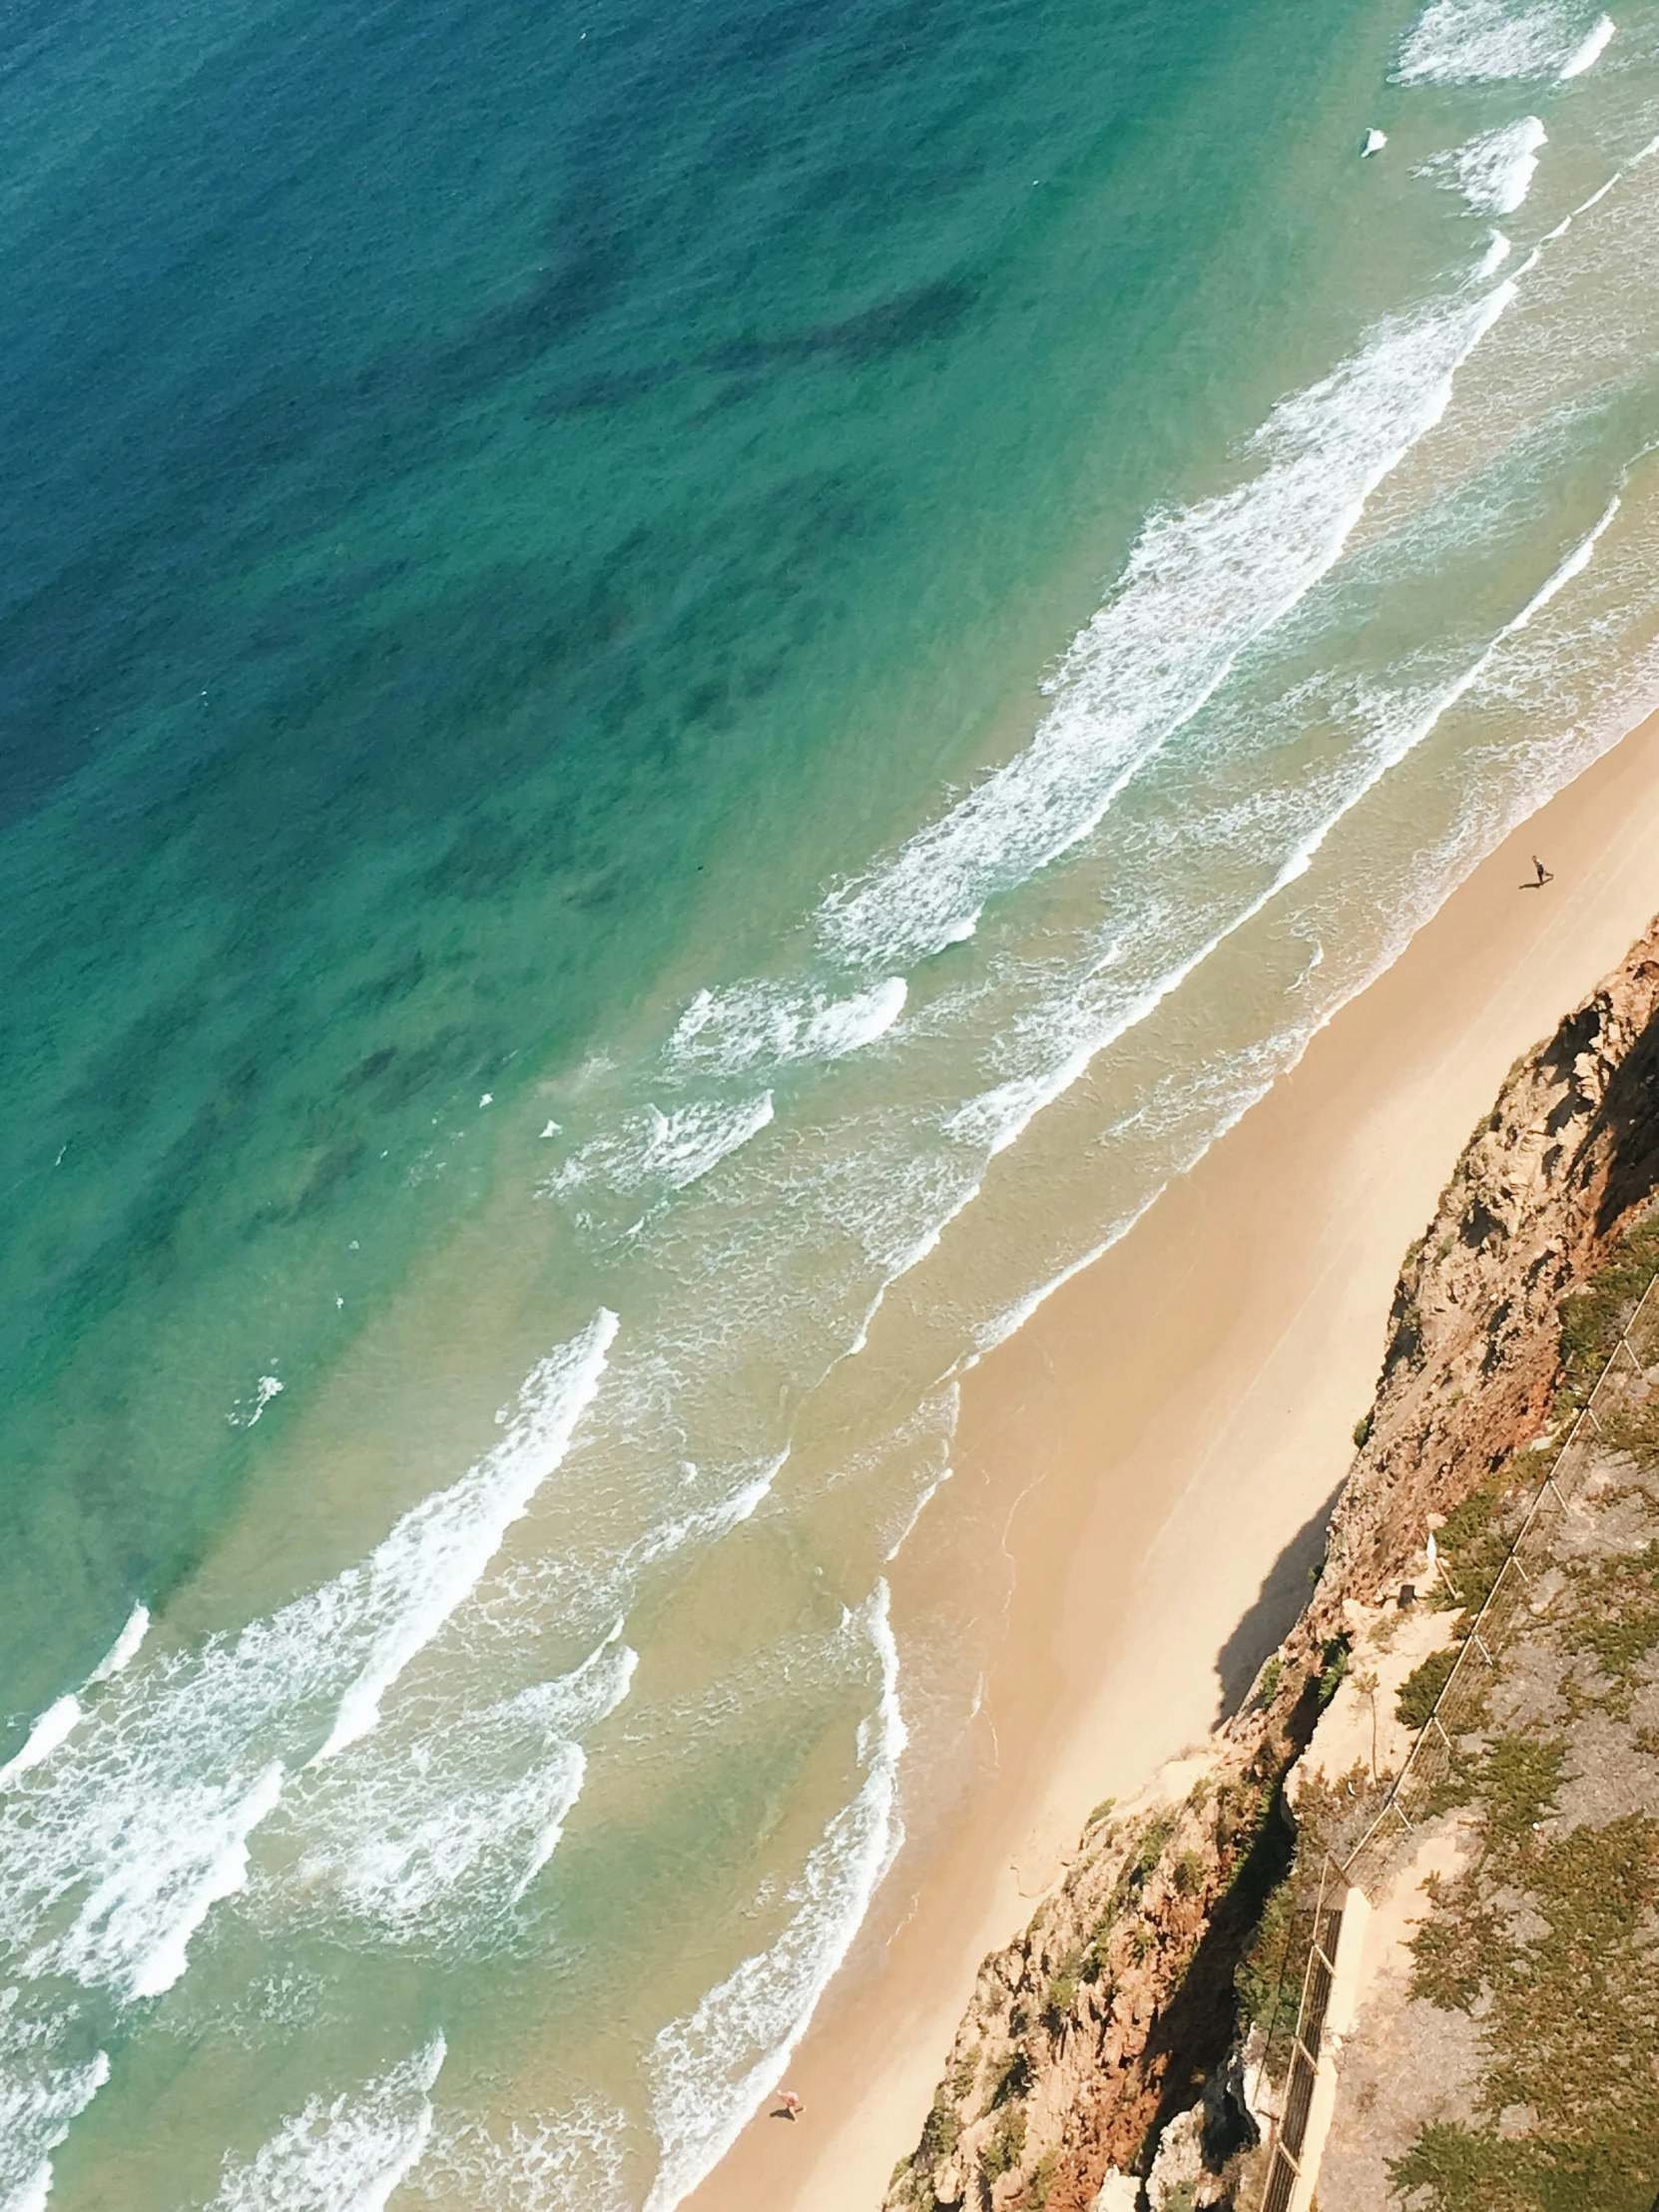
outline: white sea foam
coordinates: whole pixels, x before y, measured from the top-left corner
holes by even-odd
[[[1626,168],[1616,171],[1598,188],[1568,213],[1544,238],[1543,244],[1551,244],[1567,233],[1576,221],[1598,206],[1623,180],[1628,170],[1641,166],[1659,146],[1659,139],[1655,139],[1631,158]]]
[[[116,1641],[104,1659],[89,1677],[89,1684],[97,1684],[111,1679],[125,1671],[141,1647],[148,1633],[151,1618],[148,1608],[143,1603],[136,1603]]]
[[[0,1942],[27,1952],[29,1973],[69,1972],[129,1999],[156,1994],[176,1980],[207,1912],[247,1878],[249,1840],[332,1714],[323,1750],[333,1757],[373,1728],[385,1691],[474,1586],[512,1522],[563,1456],[576,1424],[597,1388],[618,1324],[603,1310],[585,1331],[531,1371],[499,1444],[456,1482],[406,1513],[366,1561],[241,1632],[128,1669],[103,1690],[80,1726],[0,1802]]]
[[[819,931],[828,949],[850,962],[893,965],[936,951],[996,892],[1008,890],[1087,836],[1128,780],[1217,691],[1245,647],[1279,622],[1335,563],[1374,489],[1443,414],[1457,369],[1508,304],[1511,287],[1461,296],[1380,324],[1360,353],[1313,387],[1279,404],[1245,450],[1246,479],[1227,494],[1150,517],[1111,598],[1071,646],[1050,688],[1055,700],[1029,745],[940,819],[914,835],[891,860],[831,893],[819,912]]]
[[[25,1960],[25,1971],[35,1975],[69,1972],[85,1983],[117,1986],[134,1999],[161,1995],[186,1971],[189,1945],[214,1904],[243,1887],[249,1866],[249,1837],[276,1805],[284,1778],[281,1762],[271,1762],[247,1787],[191,1791],[189,1804],[170,1806],[176,1824],[151,1828],[143,1853],[121,1862],[92,1887],[70,1930]]]
[[[630,1579],[648,1565],[655,1564],[694,1543],[712,1543],[749,1518],[769,1494],[778,1475],[790,1456],[788,1448],[742,1472],[736,1483],[725,1495],[687,1514],[663,1519],[630,1548],[622,1563],[622,1570]]]
[[[1578,74],[1592,65],[1614,33],[1612,20],[1604,14],[1592,20],[1583,9],[1551,0],[1532,5],[1506,5],[1504,0],[1431,0],[1404,37],[1391,81],[1403,85],[1477,83],[1540,80]]]
[[[545,1477],[564,1456],[574,1429],[596,1393],[619,1323],[615,1314],[603,1309],[580,1339],[539,1363],[521,1389],[519,1405],[501,1441],[466,1477],[407,1513],[362,1569],[352,1570],[333,1587],[376,1625],[364,1664],[342,1698],[333,1728],[315,1758],[326,1760],[374,1726],[384,1692],[474,1585],[511,1524],[523,1514]]]
[[[432,2128],[430,2093],[445,2059],[445,2042],[440,2032],[421,2050],[353,2093],[336,2096],[330,2103],[316,2096],[284,2123],[248,2164],[228,2168],[208,2212],[382,2212],[393,2191],[418,2163]]]
[[[1494,229],[1488,248],[1475,273],[1475,281],[1484,281],[1502,265],[1512,251],[1512,243],[1505,234]]]
[[[23,2014],[19,1989],[0,1990],[0,2212],[41,2212],[52,2188],[51,2152],[66,2138],[71,2124],[109,2078],[110,2062],[104,2051],[78,2062],[65,2062],[53,2053],[63,2021],[36,2021]]]
[[[618,1195],[665,1194],[688,1188],[771,1123],[774,1117],[773,1092],[733,1103],[714,1099],[693,1100],[667,1113],[652,1105],[582,1146],[542,1187],[546,1193],[567,1198],[581,1193],[586,1186],[599,1182]]]
[[[664,2154],[644,2212],[671,2212],[722,2158],[789,2062],[830,1977],[844,1956],[902,1838],[896,1803],[897,1766],[907,1738],[897,1696],[898,1664],[883,1581],[847,1626],[868,1639],[880,1663],[881,1685],[876,1711],[860,1726],[857,1746],[866,1777],[854,1800],[831,1821],[788,1894],[793,1918],[772,1946],[746,1959],[689,2014],[662,2029],[651,2048],[653,2117]]]
[[[1591,68],[1614,36],[1616,27],[1611,17],[1603,14],[1560,70],[1560,77],[1564,82],[1575,78]]]
[[[1433,692],[1425,702],[1407,702],[1402,713],[1392,704],[1378,717],[1368,760],[1339,805],[1300,838],[1281,866],[1266,897],[1274,897],[1308,871],[1314,857],[1343,820],[1441,723],[1446,713],[1482,681],[1506,642],[1520,633],[1591,562],[1598,542],[1619,511],[1621,500],[1616,494],[1591,529],[1566,555],[1515,615],[1505,622],[1481,653],[1456,676]]]
[[[629,2128],[625,2114],[587,2096],[552,2118],[513,2122],[503,2139],[475,2121],[434,2136],[412,2184],[446,2209],[459,2203],[483,2212],[636,2212],[639,2197],[629,2188],[622,2149]]]
[[[624,1701],[637,1663],[635,1651],[619,1642],[621,1625],[569,1676],[530,1687],[481,1711],[459,1709],[407,1740],[402,1736],[339,1762],[302,1787],[288,1813],[308,1839],[297,1866],[301,1887],[330,1916],[346,1912],[382,1940],[436,1944],[458,1937],[473,1947],[500,1932],[555,1848],[584,1782],[587,1761],[578,1739]]]
[[[20,1751],[0,1768],[0,1790],[46,1760],[69,1735],[84,1715],[80,1699],[72,1693],[62,1696],[37,1719]],[[123,1672],[136,1654],[149,1628],[150,1615],[145,1605],[137,1603],[106,1658],[90,1673],[85,1687],[89,1689]]]
[[[1591,529],[1573,546],[1516,614],[1504,623],[1480,654],[1454,677],[1423,699],[1380,702],[1371,743],[1359,774],[1353,778],[1340,804],[1304,833],[1281,864],[1267,892],[1251,904],[1243,918],[1253,916],[1304,874],[1340,824],[1411,753],[1436,729],[1450,709],[1482,683],[1505,644],[1528,627],[1535,617],[1592,561],[1596,545],[1619,511],[1621,499],[1615,494]]]
[[[1481,134],[1454,151],[1436,157],[1414,172],[1449,190],[1459,192],[1476,213],[1491,216],[1511,214],[1522,205],[1530,188],[1547,135],[1541,121],[1533,115]]]
[[[282,1391],[284,1386],[278,1378],[273,1375],[259,1377],[251,1408],[241,1403],[225,1416],[232,1426],[251,1427],[259,1422],[272,1399]]]
[[[1333,830],[1489,671],[1495,657],[1588,563],[1620,506],[1616,496],[1589,530],[1475,659],[1428,697],[1380,703],[1368,743],[1326,808],[1296,836],[1271,879],[1179,959],[1127,997],[1096,997],[1095,979],[1114,962],[1110,944],[1090,965],[1067,967],[1064,981],[1043,991],[1044,1017],[1029,1012],[1022,1027],[1039,1042],[1027,1071],[965,1102],[947,1121],[951,1132],[995,1152],[1013,1142],[1035,1116],[1069,1087],[1096,1056],[1157,1008],[1226,942],[1305,874]],[[1216,1111],[1196,1117],[1204,1128],[1195,1148],[1189,1142],[1170,1172],[1185,1168],[1259,1097],[1301,1048],[1296,1036],[1247,1053],[1237,1072],[1221,1071]],[[1012,1334],[1055,1289],[1119,1240],[1156,1194],[1152,1190],[1081,1254],[975,1334],[979,1352]],[[1187,1075],[1180,1085],[1188,1104],[1207,1086]],[[1156,940],[1164,933],[1150,921],[1144,933]]]
[[[669,1040],[665,1056],[670,1066],[685,1072],[736,1077],[762,1065],[837,1059],[864,1048],[892,1029],[904,1006],[908,989],[902,977],[892,976],[861,993],[838,999],[821,989],[803,990],[790,985],[756,980],[721,992],[700,991],[687,1008]]]
[[[1423,702],[1412,706],[1402,715],[1382,717],[1371,768],[1340,809],[1303,842],[1280,875],[1286,883],[1302,872],[1338,824],[1393,768],[1425,739],[1453,706],[1482,682],[1505,644],[1528,627],[1537,615],[1592,561],[1597,544],[1620,510],[1621,499],[1615,494],[1591,529],[1572,547],[1516,614],[1505,622],[1482,652],[1462,671]]]
[[[56,1700],[34,1723],[24,1744],[11,1760],[0,1766],[0,1790],[45,1761],[67,1739],[82,1717],[83,1711],[79,1698],[71,1692]]]

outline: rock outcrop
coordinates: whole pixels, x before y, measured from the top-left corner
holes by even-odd
[[[1563,1303],[1589,1280],[1659,1187],[1659,920],[1618,967],[1506,1080],[1492,1112],[1472,1137],[1398,1280],[1377,1398],[1332,1521],[1326,1565],[1303,1617],[1262,1672],[1247,1707],[1217,1733],[1196,1775],[1189,1761],[1129,1809],[1104,1809],[1089,1825],[1066,1875],[1018,1938],[985,1960],[915,2151],[894,2170],[886,2212],[1112,2212],[1137,2202],[1183,2207],[1232,2202],[1228,2162],[1255,2137],[1238,2038],[1237,1976],[1267,1896],[1289,1862],[1293,1836],[1283,1790],[1341,1670],[1352,1620],[1420,1568],[1426,1535],[1548,1423],[1560,1378]]]
[[[1470,1140],[1424,1235],[1408,1254],[1392,1301],[1391,1328],[1371,1427],[1336,1510],[1322,1595],[1328,1602],[1373,1597],[1422,1543],[1430,1515],[1445,1515],[1494,1467],[1537,1432],[1548,1412],[1560,1363],[1556,1314],[1659,1185],[1659,931],[1657,921],[1621,964],[1506,1081],[1492,1112]]]

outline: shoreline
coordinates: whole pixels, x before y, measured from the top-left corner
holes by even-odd
[[[755,2122],[685,2205],[694,2212],[875,2212],[894,2161],[913,2147],[981,1957],[1016,1934],[1063,1868],[1089,1811],[1104,1795],[1132,1796],[1209,1729],[1301,1608],[1327,1508],[1351,1463],[1353,1423],[1372,1398],[1396,1272],[1466,1139],[1512,1065],[1627,949],[1659,907],[1659,716],[1652,717],[1541,809],[1476,868],[1382,975],[1315,1036],[1302,1060],[1104,1255],[1058,1290],[963,1382],[952,1501],[1009,1495],[1011,1468],[1024,1479],[1006,1531],[1014,1588],[988,1667],[983,1701],[998,1760],[907,1881],[905,1865],[826,1996],[789,2072],[810,2113],[802,2128]],[[896,1621],[926,1600],[899,1560],[892,1581]],[[1536,896],[1519,888],[1536,847],[1556,878]]]

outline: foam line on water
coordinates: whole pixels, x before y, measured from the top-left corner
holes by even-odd
[[[410,1511],[373,1555],[364,1578],[366,1604],[385,1622],[362,1669],[341,1700],[335,1723],[315,1759],[326,1760],[375,1726],[384,1692],[472,1589],[512,1523],[522,1516],[550,1469],[562,1459],[577,1424],[596,1394],[619,1325],[616,1314],[603,1308],[576,1345],[574,1360],[566,1353],[551,1355],[531,1373],[502,1442],[460,1483]]]
[[[206,1851],[200,1831],[190,1838],[183,1870],[162,1863],[158,1879],[139,1886],[121,1876],[93,1890],[71,1938],[52,1948],[41,1963],[75,1972],[87,1981],[113,1978],[132,1957],[128,1987],[135,1998],[157,1997],[175,1984],[187,1969],[189,1944],[215,1903],[240,1891],[248,1877],[250,1837],[271,1812],[281,1793],[284,1771],[280,1762],[272,1762],[229,1810],[221,1833],[210,1838]],[[159,1936],[147,1951],[142,1947],[153,1927],[159,1926]]]
[[[24,1745],[12,1760],[0,1766],[0,1789],[45,1760],[65,1740],[82,1717],[83,1709],[78,1697],[68,1693],[54,1702],[35,1722]],[[149,1629],[151,1613],[143,1603],[136,1604],[106,1657],[91,1671],[83,1687],[88,1690],[122,1673],[136,1655]]]
[[[1251,902],[1225,935],[1255,916],[1305,873],[1334,830],[1376,789],[1378,785],[1430,735],[1451,708],[1474,688],[1486,674],[1505,641],[1521,632],[1558,593],[1588,566],[1598,542],[1618,512],[1622,501],[1616,493],[1591,529],[1566,554],[1517,613],[1506,621],[1476,658],[1452,680],[1432,695],[1426,706],[1411,712],[1394,728],[1385,727],[1374,746],[1370,763],[1338,807],[1300,838],[1264,893]]]
[[[579,1148],[541,1187],[542,1193],[567,1199],[579,1194],[585,1185],[600,1182],[619,1195],[666,1195],[687,1189],[774,1121],[774,1093],[770,1091],[734,1103],[718,1099],[695,1099],[666,1113],[652,1104]]]
[[[1232,936],[1262,912],[1308,870],[1329,835],[1485,676],[1505,642],[1520,633],[1592,561],[1596,545],[1619,511],[1621,498],[1615,493],[1593,526],[1564,556],[1517,613],[1506,621],[1476,658],[1422,706],[1410,712],[1375,746],[1372,759],[1339,806],[1300,838],[1266,887],[1185,961],[1171,968],[1121,1016],[1099,1031],[1089,1032],[1040,1079],[1032,1078],[1016,1095],[1014,1085],[968,1104],[985,1115],[988,1127],[1010,1094],[1018,1099],[1007,1124],[995,1132],[1001,1143],[1010,1142],[1042,1108],[1060,1096],[1096,1055],[1154,1010]],[[1087,1250],[974,1334],[975,1359],[1016,1333],[1048,1298],[1103,1256],[1135,1226],[1168,1184],[1162,1181]],[[1235,1098],[1182,1165],[1186,1171],[1269,1089],[1281,1066],[1270,1046],[1262,1055],[1262,1073],[1239,1084]],[[1330,1015],[1326,1014],[1306,1032],[1309,1038]]]
[[[1569,81],[1584,73],[1593,66],[1615,34],[1616,27],[1612,18],[1604,12],[1560,71],[1561,81]]]
[[[0,1770],[0,1789],[4,1789],[32,1769],[42,1764],[68,1737],[82,1717],[83,1709],[79,1698],[72,1692],[59,1698],[39,1716],[32,1726],[23,1746]]]
[[[1530,115],[1479,135],[1453,151],[1435,157],[1413,172],[1445,189],[1460,193],[1474,213],[1490,216],[1512,215],[1526,200],[1547,136],[1542,120]]]
[[[513,2120],[503,2140],[477,2120],[435,2132],[411,2185],[449,2212],[456,2204],[478,2208],[478,2212],[637,2212],[639,2197],[628,2185],[623,2148],[630,2128],[627,2114],[596,2097],[587,2095],[553,2116]]]
[[[1472,84],[1557,79],[1580,75],[1594,63],[1614,33],[1612,18],[1557,0],[1540,0],[1538,5],[1515,7],[1500,0],[1431,0],[1404,35],[1390,81],[1403,86]]]
[[[102,2050],[87,2059],[67,2062],[53,2056],[53,2046],[67,2022],[30,2020],[21,2010],[21,1992],[16,1987],[0,1991],[0,2212],[41,2212],[53,2186],[51,2154],[65,2139],[73,2122],[110,2078],[110,2060]]]
[[[654,2120],[663,2154],[644,2212],[671,2212],[721,2160],[787,2067],[830,1980],[847,1951],[902,1839],[896,1799],[897,1770],[907,1737],[898,1698],[898,1656],[890,1625],[887,1586],[882,1580],[847,1626],[867,1639],[880,1665],[880,1691],[874,1712],[859,1726],[858,1751],[866,1776],[856,1796],[830,1824],[788,1895],[795,1912],[784,1932],[768,1949],[745,1960],[686,2016],[662,2029],[650,2057]]]
[[[112,1679],[126,1670],[143,1644],[148,1633],[151,1617],[148,1608],[142,1603],[136,1603],[111,1650],[89,1677],[89,1686]]]
[[[788,1446],[749,1472],[725,1497],[685,1515],[672,1518],[656,1526],[631,1546],[623,1561],[622,1570],[630,1579],[645,1568],[671,1556],[692,1542],[713,1543],[752,1516],[771,1491],[790,1454]]]
[[[1337,562],[1373,491],[1443,415],[1457,370],[1510,302],[1512,286],[1471,297],[1466,292],[1379,324],[1359,352],[1314,386],[1278,404],[1244,449],[1245,479],[1228,493],[1150,517],[1109,600],[1073,642],[1048,690],[1054,701],[1028,746],[876,868],[832,891],[819,911],[818,932],[828,952],[854,965],[905,963],[939,950],[992,895],[1013,888],[1086,837],[1136,771],[1209,701],[1245,648],[1278,624]]]
[[[298,1865],[299,1897],[326,1917],[349,1916],[377,1940],[437,1947],[453,1939],[473,1947],[507,1933],[513,1913],[555,1850],[586,1779],[587,1759],[579,1740],[627,1698],[638,1655],[620,1640],[621,1622],[571,1674],[521,1690],[479,1711],[468,1704],[447,1712],[410,1739],[370,1740],[355,1754],[305,1780],[288,1811],[305,1840]],[[282,1895],[283,1910],[294,1910],[292,1895]]]
[[[1475,281],[1482,281],[1489,277],[1507,259],[1512,250],[1512,243],[1506,235],[1494,228],[1488,248],[1475,273]]]
[[[1371,767],[1340,807],[1298,845],[1274,881],[1275,894],[1303,874],[1337,826],[1396,767],[1430,735],[1448,711],[1483,679],[1506,641],[1520,633],[1592,560],[1596,545],[1619,511],[1622,499],[1615,493],[1593,527],[1567,553],[1517,613],[1506,621],[1479,655],[1454,679],[1431,696],[1427,705],[1409,715],[1377,746]]]
[[[665,1048],[665,1060],[670,1069],[702,1075],[739,1076],[758,1066],[842,1058],[876,1041],[893,1027],[906,1003],[907,985],[901,976],[887,977],[866,991],[838,999],[821,989],[804,990],[758,979],[719,992],[699,991],[683,1013]]]
[[[1369,765],[1336,808],[1301,836],[1267,885],[1182,959],[1148,982],[1132,1000],[1102,1018],[1091,1015],[1078,989],[1070,990],[1061,1028],[1068,1044],[1045,1064],[965,1101],[948,1122],[951,1132],[996,1154],[1017,1140],[1036,1116],[1065,1094],[1097,1056],[1146,1020],[1232,937],[1262,913],[1292,883],[1305,873],[1333,830],[1483,677],[1503,643],[1522,629],[1590,562],[1597,542],[1620,508],[1616,494],[1595,524],[1567,554],[1517,614],[1508,620],[1464,671],[1417,712],[1374,744]],[[980,1352],[1019,1326],[1031,1309],[1022,1304],[993,1340],[975,1339]],[[1098,1257],[1132,1224],[1126,1220],[1091,1256]],[[1513,294],[1515,279],[1499,289]]]
[[[442,2032],[434,2034],[424,2048],[352,2094],[338,2095],[329,2103],[316,2095],[285,2122],[247,2165],[228,2167],[208,2212],[382,2212],[394,2190],[417,2165],[431,2132],[434,2111],[429,2097],[447,2054]]]
[[[1609,195],[1630,171],[1639,166],[1659,147],[1659,139],[1654,139],[1638,151],[1623,168],[1614,172],[1599,188],[1573,209],[1544,237],[1543,244],[1553,243],[1570,230],[1575,221],[1592,210]]]
[[[324,1731],[325,1764],[373,1730],[385,1692],[475,1587],[510,1525],[561,1459],[605,1370],[617,1317],[602,1309],[586,1329],[531,1371],[499,1443],[458,1480],[405,1513],[367,1560],[232,1636],[134,1664],[103,1686],[76,1726],[0,1799],[0,1941],[35,1975],[68,1972],[128,1999],[157,1995],[184,1972],[189,1946],[212,1907],[246,1881],[250,1839]]]

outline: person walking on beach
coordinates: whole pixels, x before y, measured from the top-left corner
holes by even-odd
[[[1553,878],[1553,873],[1545,867],[1538,855],[1532,854],[1532,862],[1535,873],[1535,879],[1534,884],[1522,887],[1541,887]]]
[[[779,2091],[780,2116],[786,2116],[793,2122],[798,2121],[805,2109],[803,2101],[797,2093],[786,2087]]]

